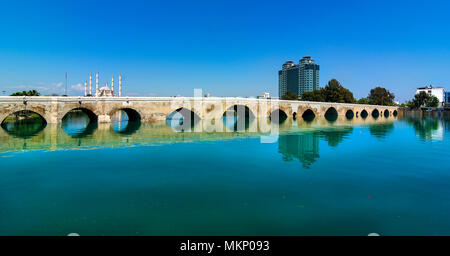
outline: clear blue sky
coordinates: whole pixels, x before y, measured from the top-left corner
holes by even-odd
[[[277,71],[286,60],[298,61],[302,56],[311,55],[321,67],[321,86],[332,78],[336,78],[358,98],[366,96],[371,88],[380,85],[392,91],[401,102],[412,97],[416,87],[432,83],[450,90],[450,3],[446,1],[276,1],[194,1],[38,1],[0,1],[0,90],[7,94],[22,89],[37,89],[45,93],[64,93],[65,71],[69,78],[69,95],[82,95],[79,85],[89,78],[89,73],[99,71],[101,85],[122,73],[124,78],[124,94],[131,96],[139,95],[148,96],[193,95],[193,88],[201,88],[215,96],[255,96],[267,91],[276,96],[278,90]]]

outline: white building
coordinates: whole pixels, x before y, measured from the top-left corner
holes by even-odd
[[[428,86],[417,88],[416,93],[417,94],[423,91],[424,92],[431,96],[435,96],[439,101],[439,106],[441,106],[444,104],[445,100],[445,92],[443,87],[434,87],[430,85],[431,86]]]
[[[270,93],[266,92],[263,93],[259,96],[256,98],[261,98],[266,99],[270,98]]]

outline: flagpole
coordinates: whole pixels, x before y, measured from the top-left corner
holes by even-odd
[[[65,92],[66,97],[67,95],[67,71],[65,74],[66,81]]]

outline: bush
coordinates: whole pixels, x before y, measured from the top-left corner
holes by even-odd
[[[40,96],[40,93],[38,91],[34,90],[30,90],[28,91],[16,92],[10,95],[11,96]]]

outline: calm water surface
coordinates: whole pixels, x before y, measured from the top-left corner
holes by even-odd
[[[266,120],[256,120],[239,127],[229,120],[219,124],[198,123],[187,129],[180,129],[173,122],[135,123],[120,119],[111,124],[94,124],[82,115],[76,113],[61,125],[30,124],[25,126],[4,125],[0,132],[0,235],[66,235],[74,232],[83,235],[365,235],[374,232],[384,235],[450,235],[450,121],[431,119],[402,119],[381,117],[376,120],[354,121],[337,120],[331,123],[320,119],[310,122],[288,119],[279,126],[279,136],[270,134],[270,129],[276,129]],[[212,132],[211,126],[223,128],[223,132]]]

